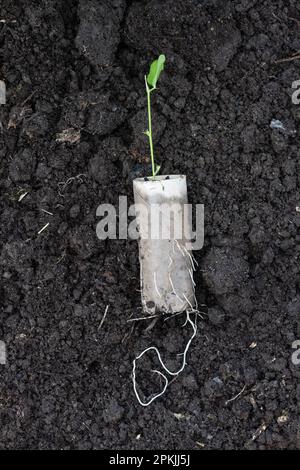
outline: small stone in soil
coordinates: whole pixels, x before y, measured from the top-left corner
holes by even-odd
[[[219,325],[223,324],[225,318],[225,314],[224,313],[221,309],[217,308],[210,308],[208,311],[208,317],[211,323],[215,325]]]
[[[116,400],[112,399],[106,408],[103,413],[103,418],[106,423],[111,424],[116,423],[121,420],[124,414],[124,408],[120,406]]]

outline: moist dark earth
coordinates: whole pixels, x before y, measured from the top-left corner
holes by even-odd
[[[202,0],[133,1],[129,0],[1,0],[0,36],[1,78],[7,86],[6,105],[0,105],[0,339],[6,343],[7,363],[0,366],[0,449],[231,449],[295,449],[300,447],[299,410],[300,388],[300,366],[292,364],[293,342],[300,339],[299,249],[300,245],[299,143],[300,105],[292,102],[293,82],[300,79],[300,4],[295,0]],[[150,174],[148,145],[142,131],[146,129],[146,100],[144,78],[150,64],[161,52],[166,55],[166,66],[153,99],[154,139],[157,162],[162,165],[162,174],[187,174],[189,202],[205,204],[205,242],[202,250],[193,252],[199,265],[195,276],[197,297],[202,313],[184,372],[171,383],[165,394],[146,408],[137,403],[132,384],[132,361],[144,349],[155,344],[171,369],[180,367],[181,354],[191,333],[182,316],[150,326],[151,321],[127,321],[142,315],[139,288],[138,246],[134,240],[99,240],[96,235],[97,208],[102,202],[118,205],[119,195],[127,195],[132,204],[132,178]],[[151,352],[138,363],[139,392],[146,400],[163,386],[150,371],[160,366]],[[280,120],[280,126],[270,127],[271,120]]]

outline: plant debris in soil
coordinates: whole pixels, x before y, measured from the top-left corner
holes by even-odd
[[[292,83],[300,78],[298,51],[300,47],[300,4],[295,0],[234,0],[155,0],[149,1],[99,0],[2,0],[0,31],[1,80],[6,84],[6,103],[0,106],[0,340],[6,343],[7,364],[0,364],[0,449],[297,449],[300,444],[299,416],[300,368],[291,362],[292,342],[300,338],[299,249],[300,206],[299,181],[299,106],[292,103]],[[205,311],[187,359],[186,371],[171,384],[166,394],[146,409],[138,405],[131,383],[132,359],[153,343],[173,370],[177,368],[176,354],[183,350],[186,339],[180,318],[158,323],[148,330],[144,322],[127,322],[132,317],[140,317],[138,246],[133,240],[99,241],[96,236],[96,209],[100,203],[118,204],[118,195],[128,195],[132,203],[132,178],[151,174],[146,138],[140,133],[146,128],[146,106],[143,78],[150,62],[162,52],[168,59],[153,106],[154,138],[157,160],[162,166],[161,174],[187,174],[190,202],[205,204],[205,247],[194,254],[199,265],[195,280],[197,299]],[[149,372],[156,358],[144,355],[138,379],[146,396],[156,392],[161,385]],[[282,128],[269,127],[273,119],[282,122]]]

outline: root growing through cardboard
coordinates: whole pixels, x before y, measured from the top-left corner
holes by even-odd
[[[169,370],[165,364],[162,359],[159,351],[156,347],[152,346],[147,348],[134,359],[133,364],[132,378],[134,391],[137,399],[140,404],[145,407],[150,405],[156,399],[164,394],[169,384],[169,380],[165,374],[155,369],[151,371],[160,375],[164,380],[164,385],[162,391],[154,395],[146,401],[142,400],[139,393],[137,389],[136,374],[136,364],[139,359],[150,350],[154,350],[162,367],[165,372],[174,378],[176,378],[184,369],[187,363],[186,358],[188,352],[191,344],[197,332],[196,314],[194,322],[191,319],[190,314],[197,312],[193,309],[192,311],[182,312],[181,311],[181,315],[186,313],[186,320],[183,326],[184,327],[189,323],[192,328],[192,332],[191,336],[186,345],[184,352],[177,355],[183,355],[183,359],[181,367],[176,371]]]
[[[195,267],[196,261],[188,251],[175,240],[176,244],[173,244],[173,254],[175,249],[175,245],[186,261],[186,267],[191,278],[193,289],[193,299],[192,301],[188,299],[184,292],[180,292],[189,306],[185,312],[181,312],[173,313],[164,320],[167,320],[176,316],[186,314],[186,319],[183,327],[189,324],[192,328],[192,333],[186,345],[184,352],[177,355],[179,356],[183,356],[182,365],[178,370],[172,371],[166,366],[161,357],[159,350],[153,346],[148,347],[137,356],[133,361],[133,365],[132,376],[134,392],[138,401],[141,406],[147,407],[155,400],[163,395],[166,391],[170,382],[167,376],[168,375],[172,377],[172,382],[183,371],[187,363],[186,358],[191,344],[197,332],[197,316],[201,314],[198,310],[197,301],[195,294],[195,283],[193,277],[193,271],[195,271]],[[162,390],[158,393],[153,395],[148,399],[142,399],[138,391],[138,387],[136,379],[136,373],[137,361],[143,357],[148,351],[154,351],[165,374],[157,369],[153,369],[152,372],[159,375],[163,379],[164,383]],[[172,293],[183,303],[185,303],[175,290],[173,282],[169,272],[169,280]],[[153,274],[155,289],[159,294],[159,288],[156,283],[156,273]],[[151,318],[158,315],[151,315],[142,319]],[[172,265],[173,261],[172,257],[170,256],[170,266]],[[194,320],[192,320],[190,316],[194,314]]]

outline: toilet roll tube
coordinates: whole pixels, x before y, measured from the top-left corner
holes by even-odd
[[[188,202],[186,179],[185,175],[171,175],[169,176],[158,176],[154,178],[136,178],[133,182],[134,197],[137,228],[139,232],[139,249],[141,294],[143,310],[145,314],[164,313],[172,314],[194,309],[195,303],[193,272],[194,266],[191,253],[186,247],[186,242],[190,241],[191,227],[191,222],[187,214],[186,206]]]

